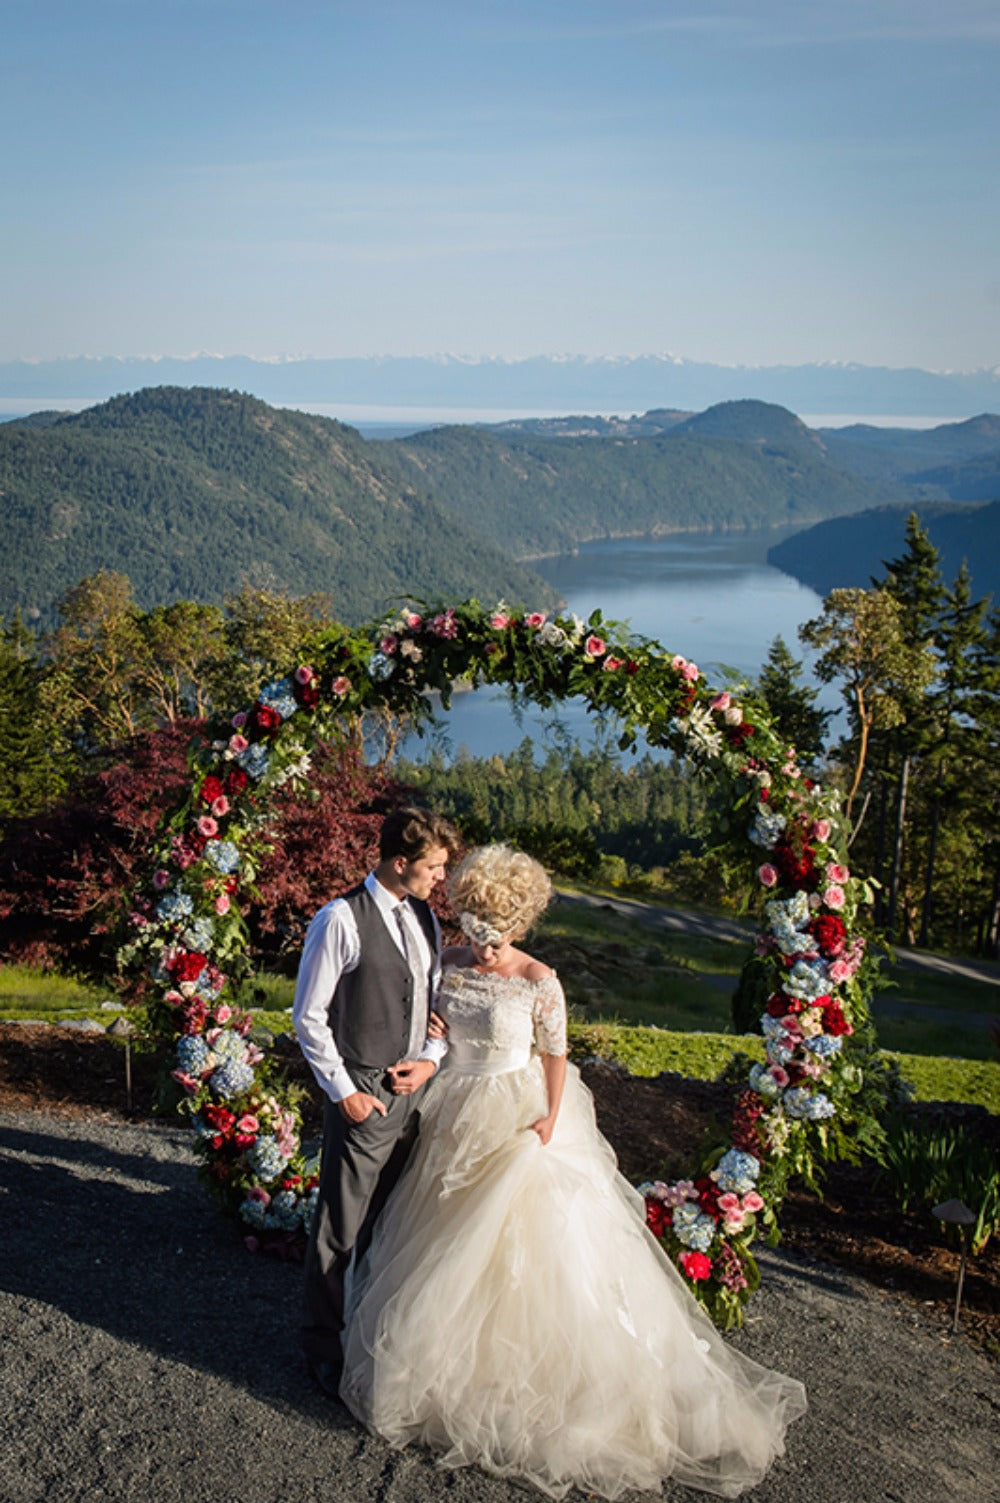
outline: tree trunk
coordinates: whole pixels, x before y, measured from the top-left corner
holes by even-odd
[[[898,903],[900,876],[904,843],[906,808],[910,767],[910,756],[907,752],[902,758],[896,816],[896,823],[892,862],[886,931],[890,940],[894,938]]]

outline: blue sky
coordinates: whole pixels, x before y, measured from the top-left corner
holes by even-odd
[[[739,365],[839,361],[958,370],[1000,365],[1000,5],[985,0],[461,0],[4,0],[0,7],[0,272],[0,358],[194,353],[276,355],[654,353]]]

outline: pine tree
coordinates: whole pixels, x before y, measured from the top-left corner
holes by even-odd
[[[815,762],[821,754],[825,735],[832,712],[816,708],[818,690],[802,682],[803,664],[793,655],[779,634],[771,643],[766,662],[757,682],[757,688],[778,728],[790,745],[795,747],[802,762]]]

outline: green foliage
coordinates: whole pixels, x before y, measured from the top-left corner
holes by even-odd
[[[963,1128],[915,1119],[910,1115],[896,1112],[886,1123],[886,1140],[880,1156],[883,1179],[904,1212],[926,1210],[952,1199],[961,1201],[977,1217],[970,1236],[972,1252],[977,1254],[1000,1229],[1000,1173],[994,1143],[978,1139]]]
[[[357,622],[385,609],[389,601],[409,595],[505,592],[509,598],[549,605],[553,592],[535,575],[429,497],[427,486],[390,445],[368,446],[356,431],[328,419],[273,408],[242,393],[163,387],[124,396],[43,427],[0,424],[0,494],[8,567],[0,573],[0,613],[21,609],[30,620],[51,623],[55,601],[79,580],[104,568],[131,578],[139,605],[146,608],[183,597],[216,605],[246,582],[295,597],[318,591],[331,595],[342,620]]]
[[[644,756],[624,765],[618,756],[605,748],[550,750],[539,763],[532,739],[526,737],[514,753],[481,758],[459,755],[450,763],[435,752],[422,764],[398,761],[395,772],[460,826],[471,843],[504,838],[522,846],[553,869],[578,879],[598,876],[602,858],[617,858],[601,873],[617,886],[626,880],[632,867],[646,868],[668,862],[685,851],[697,851],[708,801],[707,788],[678,763]]]

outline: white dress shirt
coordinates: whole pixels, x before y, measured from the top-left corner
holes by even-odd
[[[330,1004],[341,976],[355,969],[360,962],[360,941],[352,910],[342,897],[322,907],[313,919],[306,933],[293,1004],[293,1023],[302,1050],[320,1086],[334,1103],[356,1092],[358,1088],[346,1068],[329,1023]],[[440,928],[432,911],[436,944],[433,956],[423,929],[406,902],[402,902],[380,884],[372,871],[364,881],[399,953],[404,953],[395,910],[403,908],[408,939],[424,976],[432,976],[429,992],[422,1000],[415,986],[413,1023],[407,1058],[429,1059],[437,1065],[447,1051],[446,1041],[426,1039],[427,1013],[435,1000],[440,982]]]

